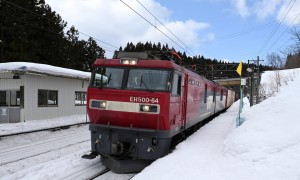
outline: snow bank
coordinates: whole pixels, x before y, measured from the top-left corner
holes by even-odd
[[[281,86],[280,90],[275,97],[271,97],[257,105],[249,107],[249,102],[245,101],[244,108],[241,117],[245,118],[245,122],[237,128],[235,128],[235,123],[239,102],[235,102],[231,108],[225,113],[221,115],[199,130],[185,141],[177,146],[173,153],[166,156],[156,161],[139,174],[134,177],[134,179],[170,179],[177,180],[186,179],[229,180],[264,180],[268,179],[277,180],[300,180],[300,119],[298,114],[299,110],[299,100],[298,95],[300,91],[300,78],[295,76],[292,81],[287,82],[288,86]],[[269,73],[265,73],[262,78],[264,80]]]

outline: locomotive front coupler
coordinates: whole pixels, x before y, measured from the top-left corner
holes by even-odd
[[[95,152],[89,152],[91,153],[82,155],[82,158],[85,159],[92,159],[96,158],[99,154]]]
[[[119,141],[112,143],[111,146],[111,153],[114,155],[121,155],[127,152],[130,148],[130,143],[123,142]]]
[[[102,144],[100,139],[99,139],[97,140],[96,140],[95,144],[95,148],[96,152],[92,152],[92,151],[88,154],[86,154],[82,155],[82,158],[85,159],[92,159],[96,158],[99,154],[98,149],[97,151],[97,146],[98,144]]]

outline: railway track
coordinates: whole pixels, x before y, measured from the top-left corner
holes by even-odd
[[[35,129],[37,130],[24,131],[15,133],[11,133],[2,135],[0,135],[0,140],[5,137],[15,136],[19,135],[26,134],[34,133],[44,131],[56,131],[65,129],[69,129],[71,127],[76,126],[80,126],[88,124],[88,122],[85,122],[81,123],[67,125],[64,125],[55,127],[47,128]]]
[[[107,168],[104,169],[98,173],[90,177],[89,180],[93,180],[100,177],[101,176],[109,172],[111,170]]]
[[[100,158],[96,158],[92,160],[81,159],[81,156],[87,152],[88,152],[90,144],[90,133],[84,125],[79,127],[74,127],[61,131],[41,131],[33,133],[28,133],[20,135],[8,136],[4,137],[0,142],[0,179],[62,179],[66,180],[83,179],[122,179],[127,180],[134,176],[134,174],[116,174],[110,171],[100,162]]]
[[[88,137],[89,133],[84,132],[82,133],[71,134],[71,139],[68,134],[58,138],[53,138],[45,139],[44,141],[40,141],[33,143],[22,145],[16,147],[12,147],[3,149],[0,149],[0,164],[1,166],[10,163],[22,160],[28,158],[36,156],[59,149],[62,149],[76,144],[85,142],[89,142],[91,140]]]
[[[129,180],[135,176],[137,174],[117,174],[113,172],[108,169],[106,169],[104,170],[98,174],[91,178],[89,179],[92,180],[109,180],[113,179],[122,180]]]

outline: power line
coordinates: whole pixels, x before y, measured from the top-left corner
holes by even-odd
[[[160,32],[170,40],[177,45],[182,49],[185,51],[186,51],[183,47],[176,42],[166,34],[158,28],[152,23],[139,13],[126,3],[122,0],[120,0],[120,1],[134,12],[147,22]]]
[[[199,43],[204,44],[206,44],[214,42],[221,40],[222,40],[235,37],[235,36],[239,36],[257,31],[261,29],[268,28],[269,25],[276,23],[277,22],[271,22],[263,25],[252,27],[248,29],[230,34],[222,36],[221,36],[215,40],[200,41]]]
[[[285,18],[288,14],[293,6],[295,4],[296,0],[294,0],[293,4],[292,4],[287,12],[286,11],[291,3],[293,1],[291,0],[289,4],[285,10],[284,13],[286,12],[286,13],[282,19],[281,20],[279,24],[277,24],[277,25],[273,30],[268,37],[267,41],[263,44],[262,48],[259,50],[258,54],[260,54],[267,45],[270,40],[273,36],[279,27],[282,23]]]
[[[167,30],[180,42],[188,49],[195,55],[197,55],[182,41],[168,28],[155,16],[138,0],[135,0],[151,15],[151,16],[155,18],[155,20],[156,20]]]
[[[5,0],[1,0],[3,1],[14,6],[24,10],[33,14],[41,17],[50,21],[54,22],[56,22],[48,18],[36,13],[29,10],[25,8],[10,2]],[[115,46],[102,40],[98,39],[93,37],[93,40],[94,38],[97,41],[107,45],[115,48],[117,49],[119,48]],[[78,31],[78,33],[88,37],[92,37],[92,36],[89,35],[80,31]],[[71,27],[66,26],[66,28],[71,29]]]
[[[297,18],[298,18],[299,14],[293,19],[293,20],[281,34],[269,48],[267,51],[267,52],[270,51],[270,50],[279,40],[283,35],[292,25]]]
[[[291,39],[292,41],[292,38],[289,38],[284,44],[280,46],[277,50],[281,50]]]

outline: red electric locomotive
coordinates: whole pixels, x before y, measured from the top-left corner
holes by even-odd
[[[203,120],[227,108],[232,103],[228,96],[228,89],[208,80],[192,71],[177,64],[172,60],[161,60],[162,56],[158,57],[149,53],[117,52],[114,59],[99,59],[94,62],[94,69],[88,90],[88,99],[87,108],[90,121],[89,128],[91,132],[91,154],[83,156],[86,158],[93,158],[101,154],[101,159],[105,166],[119,173],[139,171],[154,160],[159,158],[167,154],[172,146],[184,138],[188,134],[197,129]],[[169,54],[165,54],[164,59],[171,59]]]

